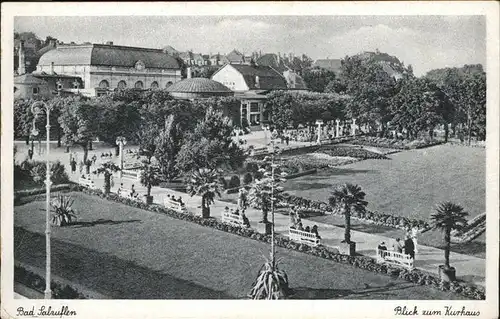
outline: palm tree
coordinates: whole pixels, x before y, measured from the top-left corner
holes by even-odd
[[[450,202],[444,202],[439,205],[436,209],[436,213],[430,216],[433,223],[433,229],[439,229],[444,231],[445,249],[445,269],[449,271],[450,267],[449,259],[451,242],[451,231],[454,229],[459,230],[467,225],[467,221],[466,217],[468,214],[461,206]]]
[[[202,197],[202,218],[210,218],[210,205],[214,203],[215,195],[221,196],[221,192],[223,189],[223,187],[219,180],[219,172],[214,169],[201,168],[192,172],[190,177],[188,180],[187,192],[191,195],[189,196],[198,195]]]
[[[350,217],[352,211],[364,211],[368,203],[364,200],[365,194],[358,185],[354,185],[346,182],[346,184],[338,187],[333,190],[332,194],[329,198],[329,203],[331,207],[341,210],[345,217],[345,229],[344,240],[343,242],[347,243],[351,243],[350,232]]]
[[[104,191],[105,195],[110,193],[111,185],[111,177],[113,173],[119,171],[120,167],[111,162],[105,162],[100,165],[94,173],[100,174],[104,174]]]
[[[143,165],[141,169],[140,179],[140,183],[147,188],[146,203],[152,203],[151,194],[151,190],[152,186],[158,185],[160,181],[159,177],[160,173],[159,167],[157,165],[151,164],[147,161],[143,161]]]

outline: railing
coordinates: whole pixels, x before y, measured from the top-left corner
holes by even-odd
[[[91,189],[95,189],[96,187],[94,181],[90,179],[80,177],[79,179],[79,183],[80,185]]]
[[[307,244],[312,246],[316,246],[320,244],[320,239],[315,235],[317,234],[292,228],[289,228],[289,237],[290,239],[298,242]]]
[[[410,257],[410,255],[405,254],[394,251],[384,250],[379,250],[377,247],[376,251],[377,257],[377,262],[382,263],[386,263],[398,266],[401,266],[410,269],[410,270],[414,268],[414,259]]]
[[[243,215],[235,214],[233,214],[229,212],[225,212],[223,211],[221,215],[222,217],[222,222],[230,224],[237,226],[246,226],[243,217]]]
[[[164,206],[167,208],[174,210],[178,212],[187,212],[187,210],[184,204],[181,204],[180,202],[173,200],[169,198],[165,198],[164,201]]]

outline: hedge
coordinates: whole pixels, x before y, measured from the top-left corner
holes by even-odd
[[[14,279],[15,281],[41,293],[43,293],[45,289],[45,278],[42,277],[20,266],[16,265],[14,267]],[[51,281],[52,299],[86,299],[89,297],[84,295],[76,289],[68,285],[63,285],[57,282]]]
[[[275,234],[275,244],[280,247],[297,251],[313,255],[322,258],[354,266],[359,268],[378,273],[382,273],[397,277],[421,285],[430,285],[445,291],[450,290],[463,295],[468,298],[481,300],[485,300],[485,293],[484,289],[468,283],[445,283],[433,276],[416,269],[409,271],[394,266],[382,264],[378,264],[374,258],[366,256],[351,256],[340,254],[337,249],[323,246],[313,247],[295,242],[280,234]],[[209,227],[222,231],[257,240],[262,242],[271,243],[271,236],[260,233],[253,229],[249,228],[244,228],[223,223],[213,218],[205,218],[195,215],[191,212],[185,213],[175,211],[156,204],[147,205],[143,202],[123,198],[113,193],[106,195],[100,190],[81,189],[83,192],[92,195],[96,195],[102,198],[121,203],[134,207],[163,214],[173,218],[193,222],[202,226]]]

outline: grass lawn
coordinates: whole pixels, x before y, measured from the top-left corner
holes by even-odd
[[[434,211],[436,204],[445,201],[451,201],[462,205],[470,214],[471,218],[485,211],[485,149],[461,146],[441,145],[419,150],[411,150],[389,155],[390,160],[366,160],[334,168],[288,181],[285,185],[285,191],[302,197],[326,202],[330,195],[331,189],[334,185],[348,182],[360,185],[366,195],[366,199],[369,203],[367,207],[371,210],[427,220]]]
[[[249,291],[259,268],[268,254],[269,245],[256,241],[167,217],[163,215],[137,209],[80,193],[71,193],[75,201],[74,207],[79,214],[78,224],[68,227],[53,227],[53,271],[57,275],[113,298],[136,299],[203,299],[244,298]],[[297,299],[462,299],[459,295],[413,284],[301,253],[278,249],[278,256],[283,259],[282,266],[288,274]],[[44,201],[34,201],[15,208],[15,259],[36,267],[44,268]]]

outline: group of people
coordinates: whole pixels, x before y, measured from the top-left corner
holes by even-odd
[[[78,163],[79,169],[79,173],[82,174],[85,167],[85,174],[90,174],[90,168],[94,165],[95,165],[97,160],[97,156],[94,154],[92,157],[87,159],[86,161],[82,160]],[[77,155],[74,153],[70,153],[70,163],[71,173],[74,174],[76,173],[77,165]]]
[[[185,205],[183,201],[182,202],[182,197],[180,196],[176,199],[174,196],[174,195],[167,194],[167,198],[172,201],[181,204],[181,206],[184,206]]]
[[[228,213],[235,215],[241,216],[242,221],[243,219],[243,223],[246,227],[250,227],[250,224],[248,219],[245,214],[245,210],[243,209],[240,211],[241,210],[237,208],[236,210],[231,208],[230,210],[229,207],[226,206],[224,210],[227,214]]]
[[[392,246],[392,250],[396,252],[408,255],[413,259],[415,259],[415,253],[418,253],[417,237],[418,233],[418,229],[416,226],[410,229],[409,229],[405,237],[404,241],[399,238],[398,237]],[[381,242],[378,246],[378,250],[388,250],[387,246],[386,246],[385,242]]]
[[[289,214],[290,218],[291,229],[297,229],[297,230],[309,232],[315,234],[318,239],[322,239],[321,238],[318,232],[318,226],[316,225],[312,226],[314,227],[306,226],[304,229],[301,219],[300,215],[292,206],[292,208]]]

